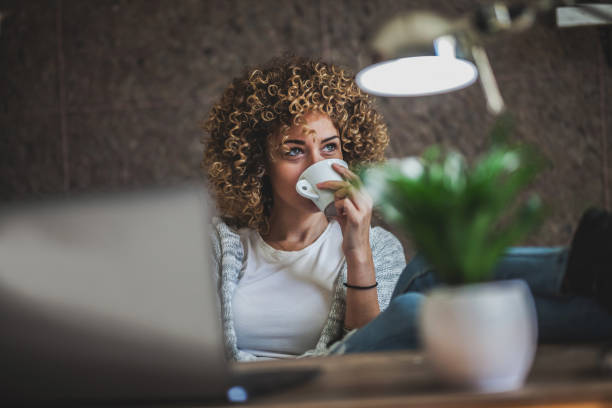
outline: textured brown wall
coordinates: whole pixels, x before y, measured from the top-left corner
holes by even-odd
[[[5,15],[0,34],[0,198],[4,201],[53,193],[152,184],[166,184],[199,177],[200,133],[198,123],[232,77],[242,71],[244,65],[260,62],[288,50],[298,54],[323,58],[356,70],[372,58],[363,44],[380,22],[402,10],[426,8],[454,17],[473,9],[480,2],[431,0],[409,1],[318,1],[88,0],[0,0],[0,11]],[[535,143],[551,161],[551,167],[540,177],[536,187],[553,210],[547,222],[529,244],[566,244],[582,209],[591,204],[610,207],[612,126],[606,122],[612,111],[612,69],[606,63],[597,28],[558,29],[546,19],[529,32],[502,39],[487,48],[506,103],[518,119],[517,137]],[[487,113],[479,84],[451,94],[411,99],[379,98],[378,104],[393,134],[388,156],[418,154],[431,143],[440,142],[457,147],[471,156],[483,150],[492,117]]]

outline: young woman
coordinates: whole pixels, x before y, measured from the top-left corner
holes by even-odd
[[[406,268],[402,246],[392,234],[380,227],[370,228],[373,201],[365,192],[351,186],[356,174],[341,166],[333,167],[346,181],[323,182],[317,187],[334,191],[337,217],[329,219],[309,200],[297,194],[295,185],[302,171],[320,160],[336,158],[345,160],[350,166],[381,161],[388,142],[387,128],[373,106],[372,99],[360,91],[349,73],[332,65],[299,58],[275,59],[235,79],[212,109],[204,126],[207,133],[203,164],[221,216],[214,220],[215,233],[213,239],[217,284],[228,357],[237,360],[251,360],[259,358],[281,358],[331,353],[418,347],[416,316],[424,292],[436,283],[431,270],[418,255]],[[501,262],[496,277],[501,278],[524,277],[539,297],[537,303],[541,337],[552,339],[612,337],[612,317],[593,299],[595,295],[587,290],[582,296],[559,297],[563,276],[575,276],[566,266],[567,251],[563,249],[516,249]],[[573,334],[575,328],[561,321],[576,316],[578,321],[586,312],[597,325]],[[578,287],[588,287],[591,282],[580,277]],[[611,275],[598,271],[591,278]]]

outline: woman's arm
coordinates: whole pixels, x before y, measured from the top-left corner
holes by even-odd
[[[336,164],[332,167],[348,181],[329,181],[318,184],[319,188],[335,190],[335,206],[338,214],[337,218],[342,228],[343,240],[342,247],[347,264],[347,285],[345,327],[352,329],[362,327],[376,317],[380,312],[376,287],[376,277],[370,244],[369,236],[372,211],[372,198],[363,190],[355,187],[359,179],[354,173],[342,166]],[[365,287],[371,287],[366,289],[351,288],[350,286]]]
[[[376,284],[376,279],[372,254],[369,244],[368,247],[358,251],[358,253],[345,254],[347,265],[347,284],[362,287],[370,287],[370,289],[359,289],[347,287],[345,325],[347,329],[359,328],[368,323],[380,313],[380,309],[378,299],[377,288],[372,286]]]

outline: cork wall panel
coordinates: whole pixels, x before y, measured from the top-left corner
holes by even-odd
[[[3,118],[0,122],[0,201],[11,201],[19,199],[32,199],[49,194],[56,194],[64,191],[64,174],[62,148],[57,115],[40,115],[25,119],[17,117]]]
[[[208,46],[201,40],[207,36],[204,27],[208,27],[209,7],[205,2],[193,2],[169,3],[157,1],[108,1],[96,2],[66,1],[65,35],[66,75],[67,101],[69,108],[72,112],[99,110],[136,110],[169,105],[173,106],[191,103],[190,99],[198,84],[198,78],[206,74],[214,64],[204,56]]]
[[[0,2],[0,10],[4,15],[0,37],[0,199],[7,200],[63,191],[63,161],[59,111],[57,40],[56,30],[57,10],[53,2],[39,1],[22,2],[16,1]]]
[[[0,10],[4,15],[0,35],[0,86],[2,98],[0,98],[0,114],[2,118],[9,116],[21,116],[33,114],[54,113],[58,104],[57,45],[57,35],[56,30],[57,10],[54,3],[42,0],[25,2],[13,1],[4,2]]]
[[[501,82],[504,86],[507,103],[516,116],[516,137],[535,145],[549,163],[537,181],[535,190],[541,195],[550,209],[550,217],[543,227],[540,237],[556,237],[554,242],[546,242],[550,244],[560,244],[568,242],[576,222],[581,212],[590,205],[602,206],[601,195],[602,188],[600,178],[603,160],[603,153],[599,147],[600,134],[599,129],[600,119],[598,110],[592,108],[597,105],[598,99],[597,84],[593,82],[578,84],[572,78],[557,75],[555,86],[551,86],[551,80],[529,81],[521,77]],[[567,91],[561,93],[557,91],[557,86]],[[520,110],[512,109],[513,106],[521,106]]]
[[[197,116],[195,111],[164,107],[166,108],[123,112],[103,112],[70,116],[69,138],[71,149],[70,185],[72,190],[103,190],[131,186],[165,185],[199,178],[200,172],[199,163],[201,159],[200,133],[197,127]],[[177,121],[175,117],[184,117],[183,121]]]
[[[599,96],[600,102],[599,107],[602,118],[600,125],[601,139],[600,144],[601,150],[607,153],[605,157],[606,163],[601,175],[603,201],[606,208],[612,209],[612,29],[608,29],[604,34],[608,40],[608,53],[606,56],[602,51],[599,75],[600,81],[600,91]]]
[[[172,3],[156,0],[143,1],[85,2],[78,1],[68,2],[65,32],[69,39],[65,45],[66,58],[72,62],[67,70],[68,103],[72,106],[86,105],[123,107],[127,104],[148,107],[162,100],[180,104],[190,102],[191,96],[212,98],[219,94],[232,77],[240,73],[245,65],[259,63],[288,50],[301,55],[315,55],[318,51],[317,33],[318,15],[316,8],[307,8],[299,2],[283,2],[280,6],[277,2],[221,1],[190,1]],[[314,41],[308,41],[308,31],[315,32]]]
[[[515,114],[517,122],[516,137],[536,145],[548,160],[549,165],[537,182],[535,188],[544,199],[550,210],[550,215],[538,234],[530,240],[531,243],[568,244],[580,215],[588,206],[604,206],[601,176],[606,154],[601,148],[601,123],[605,119],[600,109],[600,76],[602,48],[595,29],[591,28],[558,29],[551,25],[541,24],[527,32],[504,39],[500,47],[488,47],[497,77],[509,110]]]
[[[489,128],[493,122],[493,118],[486,110],[486,106],[478,83],[467,88],[450,94],[411,98],[380,98],[381,109],[388,120],[391,136],[389,155],[396,157],[419,154],[432,144],[441,144],[450,148],[458,149],[469,157],[473,157],[486,146]]]
[[[0,33],[0,183],[2,199],[66,191],[101,190],[115,187],[170,183],[200,177],[201,134],[199,124],[228,83],[248,65],[257,64],[288,51],[300,55],[323,58],[355,71],[371,62],[373,55],[367,47],[368,39],[385,20],[404,11],[427,9],[455,18],[487,1],[463,0],[459,1],[427,0],[313,1],[185,0],[174,2],[159,0],[34,0],[16,1],[0,0],[0,11],[8,11]],[[566,244],[582,209],[589,204],[610,206],[612,138],[612,69],[605,63],[598,29],[586,28],[558,30],[549,16],[528,31],[486,42],[486,47],[502,93],[516,120],[516,138],[536,144],[551,164],[533,186],[551,206],[551,215],[540,231],[527,243]],[[388,156],[395,157],[418,154],[435,142],[458,149],[472,159],[485,150],[493,116],[488,113],[479,83],[449,94],[416,98],[377,98],[377,106],[387,122],[391,136]]]
[[[64,31],[67,38],[65,46],[68,121],[71,149],[71,185],[78,189],[171,182],[172,180],[198,177],[201,152],[193,150],[201,136],[200,125],[214,101],[218,99],[232,77],[240,73],[246,65],[261,62],[287,51],[305,55],[315,55],[319,42],[304,41],[309,31],[317,32],[318,9],[306,8],[301,2],[286,2],[279,7],[278,2],[219,1],[215,2],[187,1],[171,7],[165,1],[118,1],[96,2],[67,1]]]
[[[597,57],[601,49],[596,29],[589,27],[557,28],[554,22],[549,19],[543,18],[541,23],[533,26],[527,30],[510,35],[506,35],[485,42],[491,64],[497,77],[502,78],[510,76],[524,76],[530,78],[538,78],[544,76],[554,76],[560,71],[567,69],[580,70],[591,72],[598,63]]]

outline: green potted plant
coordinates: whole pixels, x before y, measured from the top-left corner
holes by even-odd
[[[535,195],[524,198],[521,194],[541,169],[541,161],[533,150],[526,146],[504,142],[511,128],[507,119],[500,119],[492,131],[494,141],[490,149],[471,165],[457,152],[435,147],[428,149],[422,156],[389,161],[382,165],[369,168],[362,172],[364,183],[385,219],[405,231],[412,239],[417,249],[433,267],[437,276],[446,286],[434,289],[425,300],[420,315],[421,336],[429,358],[443,377],[455,384],[465,385],[483,391],[499,391],[517,388],[522,384],[531,365],[536,346],[537,330],[533,300],[527,286],[521,281],[489,282],[495,265],[507,248],[522,238],[542,220],[543,211],[540,199]]]

